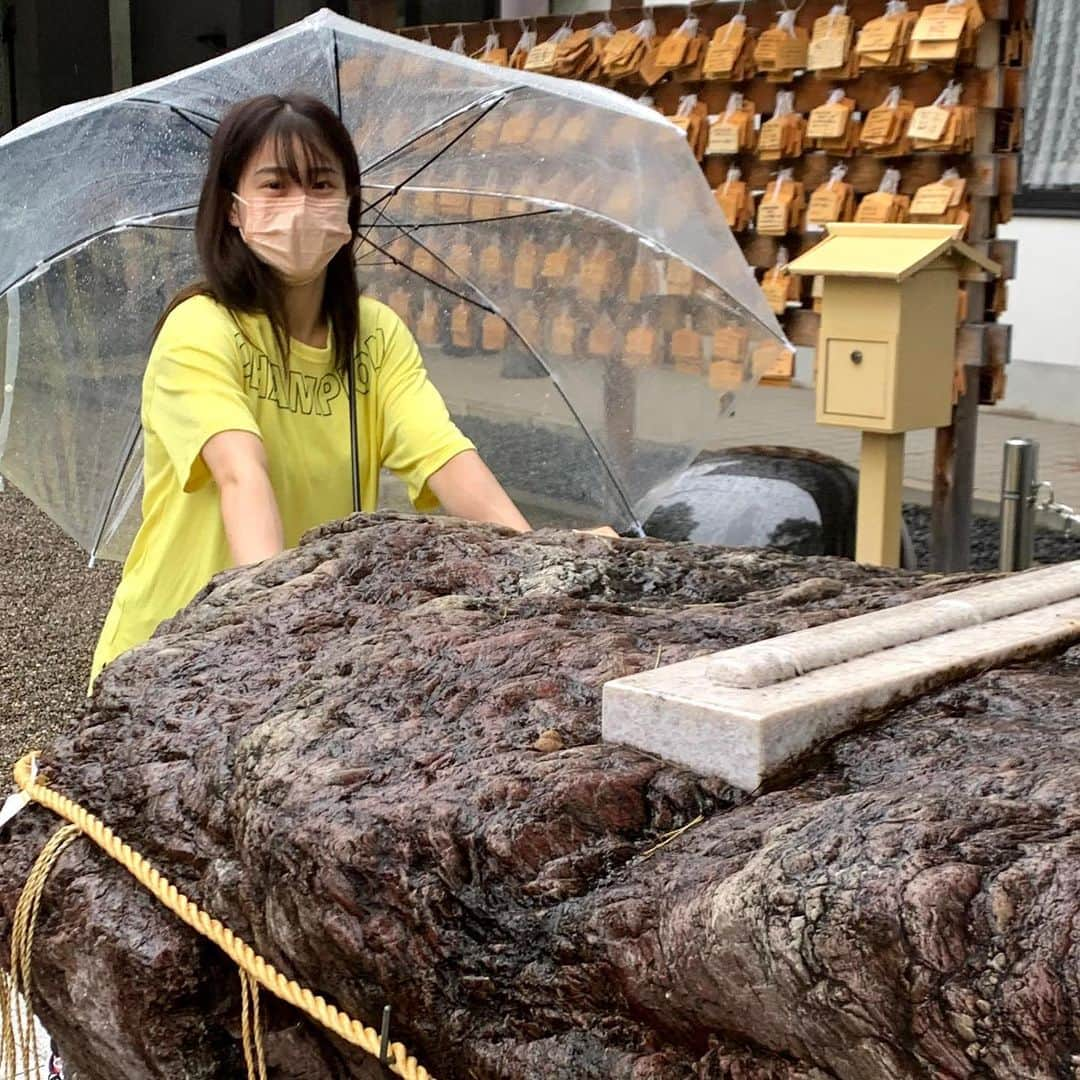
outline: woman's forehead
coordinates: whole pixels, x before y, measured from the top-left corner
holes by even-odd
[[[290,157],[299,165],[313,171],[331,171],[341,173],[341,166],[334,155],[322,145],[303,139],[298,135],[294,135],[290,138],[275,134],[268,134],[256,149],[248,163],[247,170],[253,172],[276,167],[283,170],[288,168]]]

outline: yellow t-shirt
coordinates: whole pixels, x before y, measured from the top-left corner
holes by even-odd
[[[234,429],[259,435],[264,444],[287,547],[295,546],[305,530],[352,513],[349,414],[346,377],[334,371],[332,343],[320,350],[291,339],[288,366],[280,363],[268,318],[233,313],[207,296],[186,299],[171,312],[153,346],[143,382],[141,416],[144,438],[143,517],[94,655],[91,680],[116,656],[147,640],[159,624],[184,607],[212,576],[232,564],[221,516],[218,491],[201,456],[202,447],[217,433]],[[388,467],[406,483],[417,510],[434,510],[438,504],[425,482],[454,456],[474,446],[452,423],[440,394],[427,377],[417,345],[407,328],[389,308],[366,297],[360,301],[360,347],[356,354],[357,417],[362,508],[373,511],[378,505],[380,467]]]

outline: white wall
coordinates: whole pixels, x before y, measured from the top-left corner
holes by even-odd
[[[1012,360],[1047,364],[1067,364],[1080,368],[1080,319],[1076,316],[1080,301],[1080,285],[1073,260],[1080,249],[1080,219],[1036,217],[1019,217],[999,229],[1000,237],[1018,240],[1017,277],[1009,286],[1008,308],[1002,319],[1014,324]]]
[[[1007,391],[997,408],[1080,425],[1080,285],[1072,260],[1080,247],[1080,219],[1037,217],[1019,217],[999,229],[999,236],[1018,240],[1016,280],[1009,283],[1008,307],[1001,319],[1013,325],[1012,361],[1007,371]]]

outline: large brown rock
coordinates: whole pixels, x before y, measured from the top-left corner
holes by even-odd
[[[517,538],[486,528],[416,518],[360,517],[315,533],[300,548],[258,568],[224,574],[149,644],[112,665],[85,715],[44,756],[55,785],[89,807],[281,969],[370,1024],[391,1003],[394,1031],[439,1078],[878,1080],[912,1077],[1072,1077],[1080,1065],[1080,704],[1080,651],[962,683],[825,748],[784,783],[754,798],[637,752],[599,743],[600,685],[615,676],[959,586],[965,579],[922,578],[843,562],[552,533]],[[36,946],[35,1003],[82,1080],[223,1080],[241,1075],[236,970],[83,840],[63,857],[47,889]],[[377,1077],[378,1066],[282,1006],[270,1006],[268,1048],[274,1078]],[[0,948],[28,866],[58,820],[35,806],[0,834]],[[704,820],[654,853],[649,849],[700,814]]]

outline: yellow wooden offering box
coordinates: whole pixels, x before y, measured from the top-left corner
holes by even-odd
[[[997,277],[1001,267],[960,240],[962,229],[952,225],[830,223],[824,241],[788,265],[791,273],[823,278],[821,333],[818,347],[817,422],[886,434],[949,425],[951,418],[959,272],[967,261]]]

